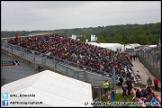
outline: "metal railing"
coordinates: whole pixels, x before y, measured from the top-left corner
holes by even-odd
[[[9,48],[12,53],[14,48],[15,49],[18,51],[19,51],[20,54],[19,55],[23,57],[25,56],[24,53],[28,54],[28,56],[32,56],[32,57],[34,61],[35,62],[36,62],[35,59],[36,58],[44,57],[43,63],[46,62],[47,59],[49,59],[65,64],[70,66],[75,67],[79,69],[84,70],[95,73],[96,74],[100,75],[104,75],[110,77],[109,73],[101,70],[90,67],[83,65],[78,64],[71,61],[65,60],[61,58],[56,57],[48,56],[40,52],[36,51],[34,51],[28,48],[24,48],[20,46],[15,45],[7,43],[3,41],[2,43],[4,47],[5,46]]]
[[[111,79],[108,74],[105,74],[105,72],[91,68],[86,67],[88,66],[80,65],[78,64],[73,62],[61,59],[62,58],[48,56],[36,51],[35,52],[31,50],[28,48],[24,48],[20,46],[15,45],[7,43],[2,40],[1,41],[1,48],[5,50],[10,54],[11,53],[23,58],[24,59],[31,61],[32,63],[39,64],[42,66],[47,66],[51,68],[55,71],[56,70],[60,72],[61,72],[66,75],[74,78],[77,79],[90,83],[94,86],[100,84],[98,85],[102,85],[102,84],[105,80],[109,80],[111,84]]]
[[[160,70],[161,64],[160,66],[161,58],[161,48],[157,48],[155,49],[151,49],[145,50],[141,49],[141,50],[137,52],[137,55],[139,59],[144,65],[145,67],[149,69],[149,70],[152,74],[160,79],[161,82],[161,77],[160,73],[161,69]]]

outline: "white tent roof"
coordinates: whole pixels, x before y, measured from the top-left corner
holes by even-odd
[[[125,48],[128,49],[133,49],[133,45],[126,45]]]
[[[100,46],[100,44],[95,42],[88,42],[88,44],[95,45],[96,46]]]
[[[18,102],[43,102],[43,104],[32,104],[34,105],[29,104],[25,105],[26,104],[14,104],[14,105],[9,103],[9,106],[53,106],[58,107],[56,106],[91,106],[91,104],[90,103],[93,102],[92,96],[92,92],[91,85],[89,84],[75,79],[62,75],[56,73],[48,70],[46,70],[44,71],[39,73],[13,82],[5,85],[1,87],[1,94],[4,92],[8,92],[9,95],[8,100],[8,102]],[[30,95],[32,94],[36,96],[34,97],[11,97],[10,95],[13,94],[17,94],[17,96],[20,96],[20,94]],[[87,102],[90,104],[86,105],[85,105],[85,102]]]
[[[101,46],[106,47],[120,47],[123,46],[119,43],[100,43]]]
[[[156,45],[148,45],[148,47],[155,48],[158,46]]]
[[[140,44],[136,43],[133,44],[128,44],[124,47],[128,49],[134,49],[136,47],[142,46]]]
[[[122,50],[123,52],[124,50],[124,45],[123,45],[119,43],[100,43],[92,42],[88,42],[88,44],[90,44],[104,48],[110,49],[116,51],[117,49],[117,48]]]

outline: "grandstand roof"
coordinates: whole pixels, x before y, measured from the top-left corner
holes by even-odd
[[[91,85],[89,84],[75,79],[62,75],[56,73],[48,70],[46,70],[44,71],[30,76],[10,83],[5,85],[1,87],[1,93],[4,92],[8,92],[10,96],[10,94],[17,94],[17,96],[20,96],[20,94],[30,95],[34,93],[35,97],[9,97],[8,100],[10,102],[14,101],[23,102],[38,102],[42,101],[44,103],[42,104],[32,104],[34,105],[28,104],[27,106],[91,106],[91,104],[85,105],[85,102],[91,103],[92,101],[92,92]],[[9,106],[21,106],[16,104],[13,105],[9,104]],[[20,105],[22,106],[26,106],[25,104]]]

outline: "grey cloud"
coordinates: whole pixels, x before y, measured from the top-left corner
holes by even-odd
[[[97,1],[89,2],[91,1],[85,2],[84,1],[76,2],[71,1],[65,2],[60,1],[62,2],[51,1],[45,2],[46,1],[38,2],[31,2],[27,1],[23,2],[15,1],[17,2],[7,1],[3,1],[1,5],[2,9],[2,30],[36,30],[40,29],[42,30],[70,28],[88,27],[92,26],[96,26],[121,24],[134,23],[138,23],[145,24],[143,23],[161,22],[161,6],[160,2],[151,2],[145,1],[141,2],[129,1],[130,2],[124,1],[114,1],[109,2],[107,1]]]

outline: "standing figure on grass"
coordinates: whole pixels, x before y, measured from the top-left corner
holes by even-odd
[[[106,92],[107,94],[109,87],[109,83],[107,79],[103,84],[104,92],[106,96]]]
[[[124,97],[126,95],[127,85],[125,81],[124,81],[122,85],[122,93]]]
[[[119,81],[119,86],[122,86],[123,80],[123,79],[121,75],[119,79],[120,83]]]
[[[111,95],[112,94],[108,93],[108,102],[111,102]]]
[[[132,82],[128,77],[126,81],[127,86],[128,94],[129,95],[132,88]]]
[[[115,100],[115,92],[116,91],[112,90],[111,95],[111,102],[114,102]]]

